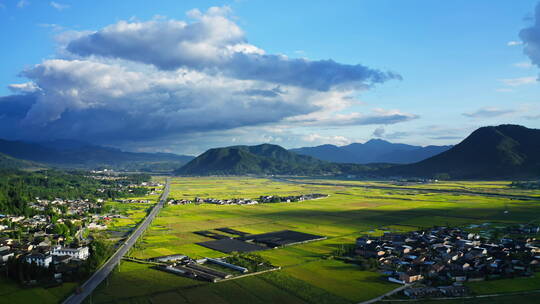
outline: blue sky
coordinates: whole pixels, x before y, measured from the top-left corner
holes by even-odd
[[[457,143],[478,126],[515,123],[534,128],[540,127],[540,89],[534,55],[523,53],[527,42],[519,37],[520,30],[534,25],[536,1],[374,1],[151,1],[84,1],[0,0],[0,53],[3,67],[0,73],[0,96],[33,95],[24,116],[19,114],[0,122],[8,125],[0,135],[10,139],[41,140],[84,137],[97,143],[144,151],[159,150],[194,154],[214,146],[268,142],[290,147],[361,142],[375,136],[392,141],[424,145]],[[220,36],[205,37],[212,47],[225,47],[244,44],[264,50],[265,58],[287,66],[277,72],[265,64],[265,74],[251,60],[259,54],[239,50],[242,58],[225,62],[212,60],[208,54],[193,61],[192,52],[180,58],[174,52],[133,55],[140,47],[133,43],[133,50],[119,49],[118,40],[124,32],[117,27],[114,36],[107,36],[99,50],[84,38],[102,30],[120,22],[158,27],[164,34],[175,30],[165,25],[170,20],[204,24],[206,18],[222,18],[229,23],[213,23],[220,31],[211,35],[229,35],[228,31],[242,31],[225,43]],[[128,77],[119,68],[151,75],[152,81],[136,78],[131,81],[149,90],[139,91],[118,81],[92,87],[87,85],[90,76],[73,80],[77,71],[94,68],[104,69],[101,79]],[[179,68],[195,72],[174,86],[171,82]],[[17,101],[8,100],[0,103],[0,109],[12,109]],[[38,91],[19,86],[7,86],[31,82],[40,87]],[[376,72],[400,75],[375,81]],[[156,87],[169,97],[152,100],[158,93],[151,89]],[[119,115],[126,125],[106,123]],[[141,40],[143,46],[160,44],[159,40]],[[192,90],[186,82],[199,81],[200,89]],[[239,96],[239,91],[250,94],[248,103]],[[139,114],[142,108],[150,109],[147,118]],[[79,95],[67,99],[65,93],[74,91]],[[242,61],[257,70],[242,69]],[[272,100],[268,94],[279,95],[280,100]],[[290,69],[311,71],[306,75]],[[94,124],[94,117],[107,117]],[[199,14],[186,13],[198,8]],[[159,123],[164,121],[167,126],[161,129]],[[336,63],[327,66],[328,58]],[[168,56],[167,64],[159,61]],[[145,96],[143,102],[134,96]],[[321,66],[326,69],[316,76]]]

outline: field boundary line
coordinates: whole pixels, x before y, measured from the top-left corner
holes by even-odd
[[[281,270],[281,268],[279,265],[278,267],[270,269],[252,273],[241,275],[225,279],[222,279],[214,283],[218,283],[226,281],[229,281],[237,279],[239,279],[251,276],[258,275],[265,273]]]

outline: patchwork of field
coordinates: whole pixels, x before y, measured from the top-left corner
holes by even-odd
[[[273,302],[296,303],[355,303],[372,298],[398,287],[381,279],[380,274],[360,270],[357,266],[332,259],[332,254],[345,244],[353,244],[356,237],[366,234],[379,235],[387,231],[402,232],[438,225],[464,226],[490,223],[494,225],[540,222],[540,201],[511,199],[499,197],[393,189],[377,189],[339,185],[332,180],[323,182],[331,185],[307,185],[254,178],[174,178],[170,197],[177,199],[198,197],[231,198],[256,198],[261,195],[296,195],[316,192],[328,194],[327,198],[294,203],[247,205],[198,205],[168,206],[163,209],[143,238],[130,253],[139,259],[171,254],[184,254],[194,258],[209,257],[221,257],[226,254],[195,244],[214,239],[193,233],[202,230],[225,234],[216,229],[226,227],[249,233],[265,233],[283,230],[291,230],[328,237],[324,240],[258,252],[283,270],[277,272],[225,282],[212,284],[180,277],[155,270],[146,265],[125,262],[111,277],[108,285],[101,286],[93,295],[93,302],[212,303],[264,303]],[[486,183],[461,182],[457,184],[470,188],[480,187],[489,192]],[[473,289],[479,293],[488,292],[489,287]],[[531,196],[538,193],[522,190],[521,194]],[[505,186],[499,183],[494,193],[501,191]],[[449,183],[442,183],[440,187],[449,187]],[[429,184],[432,189],[440,184]]]
[[[137,226],[139,222],[143,220],[146,215],[149,208],[152,208],[157,201],[157,197],[152,197],[148,196],[144,198],[149,200],[152,202],[145,204],[128,204],[116,202],[108,202],[106,203],[113,213],[121,215],[121,218],[117,218],[113,219],[107,223],[107,230],[100,232],[99,234],[113,241],[124,237],[129,234],[131,230]]]
[[[435,183],[429,182],[425,183],[415,182],[392,183],[384,181],[359,181],[343,179],[339,180],[333,180],[315,179],[304,178],[300,179],[290,179],[294,181],[297,180],[302,182],[311,183],[329,183],[337,185],[351,185],[379,187],[388,187],[399,188],[403,187],[420,189],[424,190],[435,189],[439,190],[456,191],[477,192],[489,194],[516,195],[520,195],[536,197],[540,197],[540,190],[529,190],[510,187],[512,183],[511,181],[477,181],[473,182],[467,181],[439,181]]]

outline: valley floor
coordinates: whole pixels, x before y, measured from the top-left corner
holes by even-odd
[[[416,191],[428,188],[448,188],[471,189],[477,192],[519,194],[533,197],[540,195],[539,190],[514,190],[508,187],[509,182],[480,182],[438,183],[426,185],[407,185],[408,190],[367,188],[359,186],[371,183],[326,181],[323,185],[280,182],[264,178],[173,178],[170,197],[175,199],[214,198],[256,198],[262,195],[297,195],[311,193],[321,193],[331,195],[326,198],[294,203],[273,203],[253,205],[229,205],[195,204],[165,207],[130,255],[137,258],[147,258],[172,254],[183,254],[194,258],[226,256],[226,254],[195,244],[211,239],[192,232],[227,227],[249,233],[262,233],[283,230],[292,230],[326,236],[326,240],[257,252],[275,265],[283,267],[280,271],[219,283],[208,283],[154,270],[150,266],[126,261],[118,269],[92,296],[91,303],[267,303],[271,302],[292,303],[356,303],[376,297],[399,286],[383,280],[379,273],[360,270],[355,264],[347,264],[329,257],[345,244],[353,244],[357,237],[365,234],[378,235],[388,231],[405,232],[435,225],[467,226],[473,224],[506,225],[516,223],[540,223],[540,199],[523,200],[489,196]],[[475,293],[512,292],[538,288],[538,277],[531,279],[515,279],[510,284],[496,281],[473,283],[470,287]],[[501,284],[507,288],[502,289],[496,285]]]

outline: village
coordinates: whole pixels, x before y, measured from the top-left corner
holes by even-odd
[[[53,221],[53,216],[42,214],[30,217],[20,216],[1,216],[0,221],[0,256],[0,266],[6,269],[5,273],[11,273],[12,277],[18,274],[21,281],[24,285],[34,285],[41,281],[60,283],[65,279],[71,280],[78,276],[78,272],[90,255],[89,245],[92,240],[83,238],[83,222],[93,218],[67,219],[60,218]],[[89,207],[80,207],[81,203],[79,201],[76,209]]]
[[[230,205],[252,205],[262,203],[284,203],[299,202],[316,199],[328,197],[327,194],[312,193],[310,194],[291,196],[285,196],[267,195],[261,196],[257,199],[249,199],[245,198],[241,199],[240,198],[224,199],[207,198],[205,199],[197,197],[192,200],[182,199],[171,199],[166,204],[173,205],[199,204],[203,204]]]
[[[364,262],[372,260],[389,281],[410,286],[403,291],[404,295],[411,298],[436,297],[453,297],[466,295],[468,291],[463,283],[468,282],[527,276],[532,276],[534,271],[538,270],[540,262],[540,243],[535,237],[540,231],[540,226],[523,225],[512,227],[507,227],[496,233],[494,229],[491,239],[474,232],[468,232],[459,228],[439,227],[404,234],[386,233],[379,237],[362,236],[357,239],[354,253]],[[494,237],[501,232],[504,237]]]
[[[61,198],[47,199],[36,197],[32,201],[27,203],[30,214],[20,215],[0,215],[0,269],[5,269],[4,273],[26,286],[60,284],[65,281],[75,281],[86,276],[93,270],[91,265],[96,265],[96,261],[90,261],[95,250],[93,246],[94,239],[91,234],[91,230],[105,230],[110,220],[126,217],[111,210],[104,211],[105,198],[67,199]],[[152,182],[143,182],[139,183],[127,182],[125,177],[115,176],[112,180],[108,180],[104,188],[100,188],[95,192],[114,191],[122,195],[129,195],[134,192],[146,195],[157,192],[161,184]],[[125,203],[149,203],[150,200],[115,199]],[[99,175],[89,175],[95,179],[101,180],[103,176]]]

